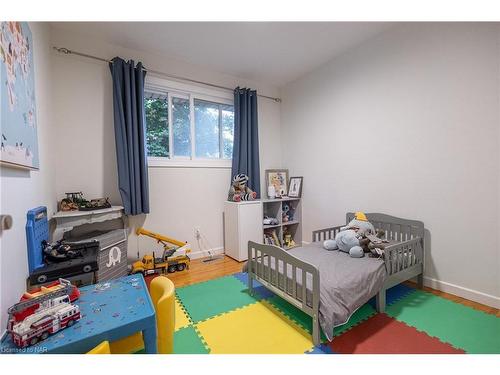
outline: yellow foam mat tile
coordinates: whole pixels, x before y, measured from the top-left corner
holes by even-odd
[[[175,299],[175,331],[177,331],[182,328],[189,326],[191,324],[191,320],[190,319],[186,313],[183,307],[177,299]]]
[[[196,330],[202,337],[212,354],[301,354],[313,347],[312,338],[310,334],[285,316],[266,301],[261,301],[216,317],[201,322],[195,325]]]

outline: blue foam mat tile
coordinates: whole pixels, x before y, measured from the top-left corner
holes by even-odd
[[[254,292],[259,298],[263,299],[267,299],[277,295],[265,287],[261,285],[262,286],[254,287]]]
[[[404,284],[399,284],[391,288],[386,291],[386,304],[387,306],[391,305],[409,294],[414,292],[416,289],[408,286]],[[376,309],[376,300],[374,296],[368,302],[372,307]]]
[[[306,352],[306,354],[338,354],[334,352],[333,352],[329,346],[324,344],[320,344],[319,346],[315,346],[313,349],[313,350]]]
[[[233,274],[232,276],[236,278],[240,281],[246,285],[248,285],[248,273],[244,272],[240,272],[240,273]],[[259,287],[263,285],[257,281],[254,280],[253,285],[255,287]]]
[[[260,283],[254,279],[253,283],[253,287],[255,295],[262,299],[266,299],[275,296],[275,294],[266,288]],[[244,284],[244,285],[248,285],[248,274],[245,272],[241,272],[231,275],[234,277]]]

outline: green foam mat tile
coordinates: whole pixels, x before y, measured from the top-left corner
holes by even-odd
[[[240,281],[231,276],[227,276],[176,289],[176,293],[182,304],[194,323],[198,322],[223,313],[257,302],[257,299],[251,296],[247,293],[246,288]]]
[[[500,318],[475,310],[471,308],[434,295],[423,291],[416,291],[387,308],[387,314],[392,317],[458,348],[464,349],[467,353],[500,353]]]
[[[308,315],[299,309],[278,296],[275,296],[268,299],[269,302],[279,310],[306,330],[311,333],[312,331],[312,318]],[[364,320],[375,314],[376,312],[369,304],[365,304],[352,315],[348,322],[334,329],[334,336],[339,335]],[[321,331],[321,341],[325,341],[326,339],[325,335]]]
[[[202,340],[199,336],[192,325],[181,329],[174,333],[174,354],[208,354],[209,350],[205,346]]]

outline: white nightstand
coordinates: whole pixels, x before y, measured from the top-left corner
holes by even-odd
[[[260,200],[255,201],[233,202],[226,201],[224,205],[224,240],[225,254],[238,261],[244,261],[248,259],[248,241],[252,241],[262,243],[262,220],[263,216],[262,209],[262,204]]]

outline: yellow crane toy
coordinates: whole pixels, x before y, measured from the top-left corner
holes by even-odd
[[[187,243],[153,232],[147,230],[141,227],[137,229],[136,234],[138,235],[144,235],[152,238],[163,245],[163,253],[160,258],[156,258],[154,253],[144,255],[142,259],[135,262],[132,265],[131,274],[142,273],[144,276],[159,273],[172,273],[178,271],[182,271],[189,268],[190,260],[189,256],[187,254],[191,252],[190,245]],[[173,255],[179,251],[184,251],[184,254],[175,256]]]

